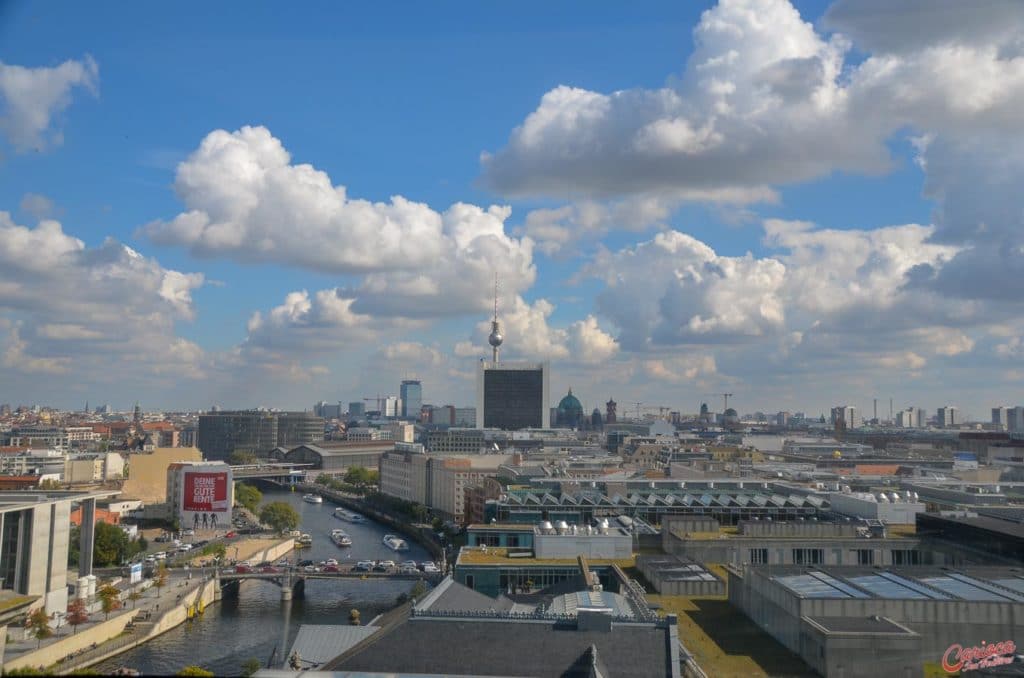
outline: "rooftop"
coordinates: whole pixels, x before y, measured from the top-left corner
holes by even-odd
[[[913,631],[885,617],[873,616],[863,617],[841,616],[839,617],[806,617],[810,622],[828,633],[879,633],[903,635],[915,635]]]
[[[898,599],[948,601],[968,601],[1014,603],[1024,603],[1024,569],[1004,567],[972,567],[953,569],[934,567],[921,567],[892,569],[857,567],[810,568],[794,566],[772,567],[772,574],[758,572],[802,598],[849,599]]]
[[[533,557],[532,551],[520,549],[511,549],[513,553],[523,553],[528,555],[520,556],[509,556],[509,549],[496,547],[464,547],[460,550],[457,563],[459,565],[563,565],[576,567],[578,564],[576,558],[553,559],[540,559]],[[633,567],[636,558],[632,557],[628,559],[604,559],[588,558],[589,564],[603,566],[618,565],[622,567]]]

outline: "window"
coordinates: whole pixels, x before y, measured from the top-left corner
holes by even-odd
[[[475,580],[474,575],[466,575],[465,584],[469,589],[474,589]]]
[[[793,563],[799,565],[819,565],[823,563],[823,549],[803,548],[793,549]]]
[[[921,552],[916,550],[892,550],[892,565],[917,565],[922,564]]]
[[[749,549],[749,560],[751,564],[768,564],[768,548],[756,548],[754,549]]]
[[[858,565],[874,565],[874,551],[871,549],[858,549],[856,552]]]

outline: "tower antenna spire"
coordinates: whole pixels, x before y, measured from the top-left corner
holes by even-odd
[[[498,319],[498,275],[495,271],[494,296],[494,313],[492,323],[491,332],[488,338],[488,342],[492,348],[492,359],[494,363],[498,363],[499,348],[503,341],[503,337],[501,333],[500,325]]]

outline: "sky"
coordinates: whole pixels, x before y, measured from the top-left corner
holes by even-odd
[[[1016,0],[883,0],[602,3],[308,3],[297,13],[271,3],[60,4],[13,1],[0,3],[0,401],[80,409],[86,402],[152,410],[266,406],[290,409],[397,393],[401,378],[421,378],[425,403],[472,405],[476,364],[485,355],[496,275],[505,359],[550,362],[553,404],[571,387],[588,411],[613,397],[625,409],[666,407],[690,413],[728,391],[737,410],[822,412],[839,403],[871,409],[957,405],[967,416],[985,420],[990,406],[1021,403],[1024,320],[1024,137],[1024,5]]]

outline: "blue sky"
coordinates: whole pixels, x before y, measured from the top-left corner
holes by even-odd
[[[556,393],[572,385],[589,409],[611,396],[695,411],[708,392],[737,390],[740,410],[821,410],[842,401],[866,407],[872,397],[932,408],[952,401],[981,418],[989,406],[1020,399],[1013,368],[1020,351],[1019,307],[969,287],[983,253],[971,228],[985,221],[993,249],[1019,238],[1019,222],[995,223],[977,196],[1015,209],[1021,198],[992,184],[971,193],[972,163],[994,148],[1010,177],[1023,165],[1006,118],[1020,92],[1021,58],[988,49],[1012,41],[1020,13],[1012,4],[982,5],[971,21],[912,22],[929,4],[911,1],[907,15],[872,22],[885,6],[872,0],[794,3],[777,0],[737,0],[721,3],[584,3],[312,5],[297,14],[269,4],[185,3],[174,8],[116,3],[71,6],[12,1],[0,9],[0,120],[31,109],[46,113],[41,129],[0,125],[0,211],[10,212],[8,229],[38,229],[39,215],[60,221],[63,236],[84,241],[62,283],[44,280],[69,263],[57,259],[32,289],[0,302],[1,401],[76,405],[86,399],[123,405],[138,399],[155,407],[300,406],[395,390],[402,374],[423,377],[427,401],[471,403],[474,350],[484,335],[488,262],[509,266],[502,283],[510,357],[551,360]],[[288,151],[290,168],[308,163],[352,199],[387,203],[394,196],[430,206],[428,212],[393,214],[403,255],[373,257],[345,240],[369,237],[367,249],[386,252],[391,244],[341,216],[329,195],[295,197],[301,172],[288,170],[275,190],[261,184],[239,198],[239,152],[260,165],[266,138]],[[459,238],[431,239],[421,229],[454,204],[510,206],[507,217],[452,217],[463,233],[498,228],[492,243],[464,243],[449,266],[439,254]],[[229,245],[209,239],[218,209],[235,215],[245,201],[258,201],[260,215],[228,220],[240,237]],[[55,78],[56,99],[23,84],[71,60],[85,71]],[[198,149],[218,129],[238,147],[229,161]],[[211,230],[198,237],[175,219],[191,211],[206,214]],[[144,267],[122,252],[96,258],[109,237],[146,257]],[[61,284],[84,297],[78,311],[52,305]],[[121,280],[139,299],[121,306],[113,279]],[[1008,277],[1022,265],[1014,252],[999,260]],[[167,271],[199,275],[186,281],[167,286]],[[135,339],[112,336],[119,323],[139,330]],[[968,83],[942,75],[955,67],[960,58]],[[12,284],[30,285],[30,273],[13,269]],[[436,286],[432,301],[407,291]],[[931,79],[926,64],[939,62],[947,69]],[[246,126],[265,130],[265,137],[241,135]],[[289,250],[296,240],[320,257]]]

